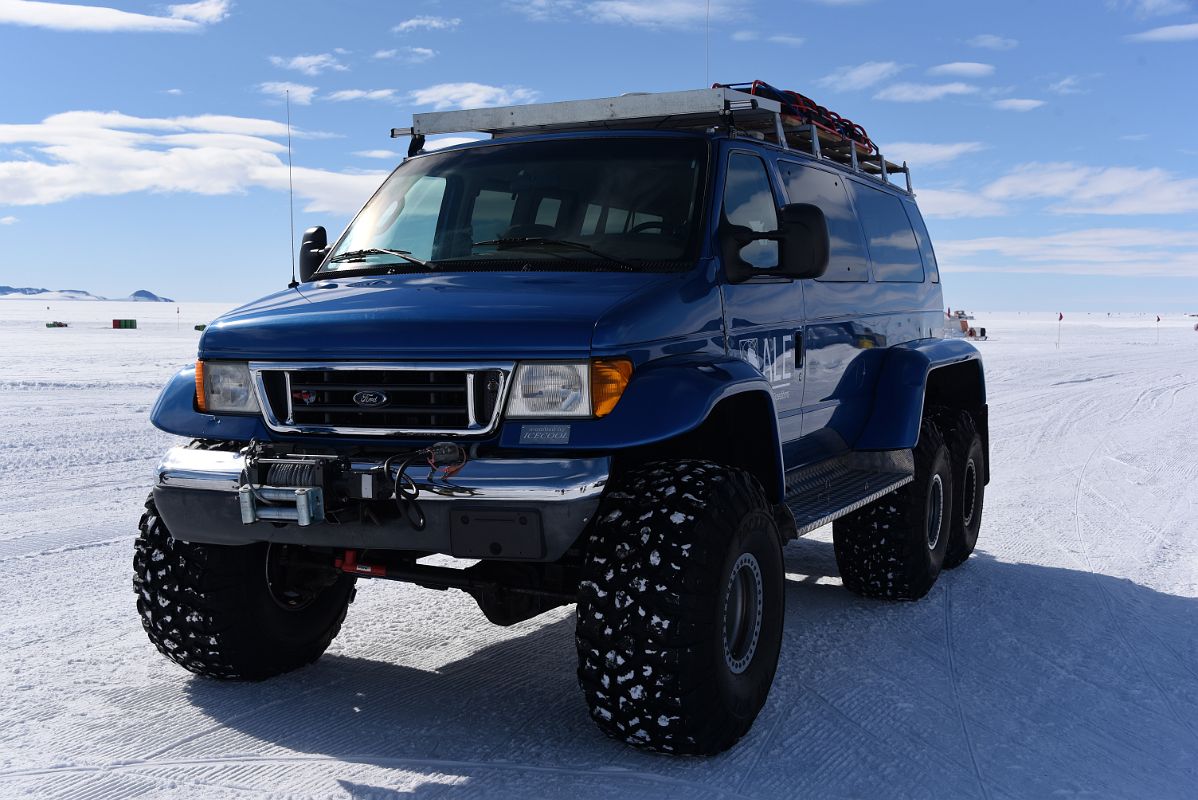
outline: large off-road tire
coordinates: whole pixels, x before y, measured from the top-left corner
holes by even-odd
[[[948,519],[952,508],[953,486],[950,454],[938,427],[928,418],[921,425],[919,440],[914,452],[915,469],[914,480],[899,490],[835,522],[833,533],[835,554],[844,587],[862,596],[895,600],[917,600],[929,591],[940,573],[950,537]]]
[[[784,573],[780,538],[772,508],[757,481],[744,471],[702,461],[685,460],[649,464],[623,475],[606,495],[590,534],[579,595],[577,619],[578,676],[593,718],[607,735],[646,749],[668,753],[708,755],[728,749],[748,731],[766,700],[777,665],[784,615]]]
[[[166,657],[196,674],[220,679],[259,680],[281,674],[313,662],[322,655],[340,629],[354,590],[354,576],[343,575],[308,585],[303,593],[273,591],[268,583],[268,544],[228,546],[187,543],[173,538],[159,516],[151,496],[142,517],[134,557],[134,586],[143,627],[151,641]]]
[[[942,429],[952,464],[953,484],[953,498],[948,545],[943,563],[943,569],[952,569],[965,562],[974,550],[979,534],[984,503],[985,459],[983,444],[972,415],[965,411],[954,410],[937,417],[938,424]]]

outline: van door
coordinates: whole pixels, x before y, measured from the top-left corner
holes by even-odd
[[[787,469],[794,467],[790,451],[801,435],[802,425],[803,377],[801,364],[796,358],[796,343],[801,334],[802,284],[791,279],[764,274],[741,283],[724,285],[725,323],[730,351],[760,370],[771,385]],[[761,232],[777,230],[779,193],[769,163],[757,153],[733,149],[727,156],[720,224],[741,225]],[[761,269],[778,265],[778,242],[760,241],[743,248],[742,258]]]
[[[779,160],[779,171],[790,203],[811,203],[822,209],[828,222],[831,248],[828,269],[820,279],[804,281],[804,333],[805,395],[803,403],[803,426],[800,456],[809,462],[830,457],[848,449],[862,430],[872,406],[869,378],[871,362],[880,361],[880,351],[871,353],[874,348],[885,348],[886,340],[869,316],[877,301],[877,286],[871,282],[869,259],[861,228],[841,173],[793,161]]]

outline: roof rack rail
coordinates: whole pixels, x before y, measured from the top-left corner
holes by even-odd
[[[905,162],[900,165],[884,159],[863,129],[796,93],[783,93],[758,80],[752,84],[717,85],[709,89],[656,93],[638,93],[606,98],[413,114],[411,128],[391,128],[391,138],[412,137],[408,153],[412,157],[421,151],[428,135],[476,132],[498,138],[535,133],[614,129],[686,130],[726,129],[730,135],[744,135],[842,165],[857,173],[913,193],[910,170]],[[805,108],[795,97],[810,105],[812,114],[794,113]],[[905,187],[894,182],[898,175],[905,175]]]

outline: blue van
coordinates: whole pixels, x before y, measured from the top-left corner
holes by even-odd
[[[202,334],[197,362],[171,379],[151,413],[155,426],[191,440],[164,455],[137,539],[134,580],[143,627],[162,654],[197,674],[226,679],[263,679],[316,661],[339,631],[359,578],[381,578],[470,593],[490,621],[506,626],[563,605],[577,604],[578,679],[593,719],[609,736],[655,751],[709,755],[729,748],[749,729],[768,696],[783,639],[785,543],[830,522],[843,585],[864,597],[914,601],[927,593],[941,570],[963,563],[976,544],[988,471],[987,409],[981,360],[971,344],[945,337],[940,274],[906,171],[859,143],[786,115],[778,102],[719,86],[708,90],[415,115],[408,156],[331,246],[322,227],[304,233],[298,283],[218,318]],[[491,134],[487,140],[427,152],[425,136],[466,131]],[[435,553],[462,559],[449,566],[423,563]]]

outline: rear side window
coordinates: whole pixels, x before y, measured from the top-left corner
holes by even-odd
[[[907,202],[905,206],[917,239],[925,270],[930,277],[931,283],[939,283],[938,266],[926,226],[918,209],[914,204]]]
[[[916,237],[902,202],[897,196],[852,182],[852,192],[865,234],[876,281],[884,282],[922,282],[924,278],[923,266]]]
[[[828,226],[831,246],[828,270],[819,280],[842,282],[868,281],[868,260],[860,225],[853,211],[842,179],[831,173],[790,162],[780,162],[779,164],[790,203],[805,203],[816,205],[824,212]]]

